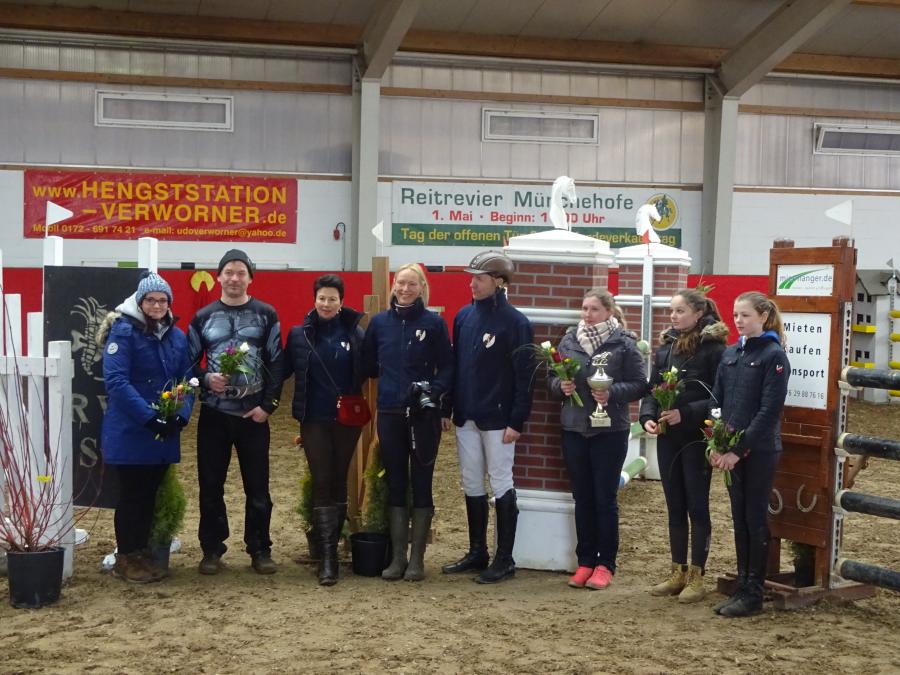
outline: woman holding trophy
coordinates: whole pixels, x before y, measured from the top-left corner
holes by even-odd
[[[647,385],[643,358],[636,346],[635,336],[625,328],[621,313],[609,291],[591,288],[583,298],[580,323],[561,340],[558,350],[563,359],[570,358],[580,365],[572,380],[565,380],[551,373],[550,392],[564,401],[561,412],[563,454],[570,477],[575,505],[578,568],[568,582],[571,587],[600,590],[608,587],[615,572],[619,537],[617,498],[619,479],[626,455],[630,428],[629,402],[638,400],[646,393]],[[585,405],[579,407],[571,397],[576,391]]]

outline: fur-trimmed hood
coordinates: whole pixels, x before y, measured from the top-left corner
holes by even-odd
[[[729,331],[729,327],[721,321],[709,316],[704,316],[699,320],[702,327],[700,333],[700,342],[716,341],[727,345]],[[670,328],[660,334],[660,344],[674,343],[679,338],[679,332],[672,328]]]

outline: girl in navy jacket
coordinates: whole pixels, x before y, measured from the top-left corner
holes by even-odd
[[[441,399],[450,392],[453,374],[453,360],[447,326],[441,317],[425,308],[429,297],[427,280],[420,264],[410,263],[400,267],[395,276],[389,309],[372,318],[366,332],[363,352],[366,375],[379,378],[377,401],[377,428],[382,462],[385,468],[388,487],[389,520],[393,551],[392,561],[382,575],[384,579],[418,581],[424,578],[424,552],[434,510],[432,482],[435,461],[441,434]],[[409,519],[407,495],[410,484],[412,488],[412,548],[407,562]]]
[[[171,310],[172,291],[168,283],[159,275],[151,273],[140,281],[137,291],[108,315],[98,334],[98,342],[103,348],[103,370],[108,402],[102,426],[101,443],[104,462],[115,467],[119,484],[119,497],[114,516],[117,553],[113,575],[133,583],[156,581],[165,576],[146,553],[153,516],[156,494],[169,465],[180,461],[180,432],[187,423],[194,397],[189,395],[173,419],[163,419],[153,407],[163,391],[191,376],[191,368],[185,334],[176,326]]]
[[[749,292],[739,295],[734,304],[734,321],[741,339],[725,351],[719,366],[713,391],[713,406],[719,404],[721,419],[743,433],[738,443],[728,452],[721,454],[714,452],[710,455],[710,463],[717,468],[731,471],[730,496],[736,548],[738,587],[736,593],[714,609],[722,616],[747,616],[761,612],[768,553],[769,531],[767,520],[768,501],[781,452],[780,424],[790,372],[790,365],[783,348],[784,340],[782,321],[776,304],[760,292]]]

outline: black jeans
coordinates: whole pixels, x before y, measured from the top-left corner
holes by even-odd
[[[728,489],[731,503],[738,571],[750,574],[760,583],[765,579],[768,557],[768,546],[770,534],[768,523],[768,504],[777,466],[781,456],[781,452],[752,452],[737,463],[731,473],[731,485]]]
[[[688,543],[688,517],[690,520],[690,561],[692,565],[705,568],[710,546],[711,526],[709,499],[711,468],[705,456],[706,446],[702,432],[698,431],[695,439],[679,438],[676,442],[666,434],[657,437],[657,459],[668,511],[668,525],[672,562],[687,565]]]
[[[580,566],[594,567],[602,565],[615,572],[619,538],[617,495],[620,477],[627,451],[629,431],[627,430],[601,433],[588,438],[577,432],[563,431],[562,448],[570,479],[575,505],[575,520],[577,541],[576,554]]]
[[[245,496],[245,528],[244,541],[249,555],[269,554],[271,549],[270,530],[272,503],[269,492],[269,448],[270,432],[268,422],[257,423],[252,420],[222,413],[203,405],[199,414],[197,440],[200,505],[199,539],[204,554],[223,555],[227,548],[224,542],[229,536],[228,518],[224,498],[224,487],[231,458],[232,447],[236,447]]]
[[[302,435],[304,448],[312,478],[313,498],[313,507],[323,507],[347,502],[347,474],[361,431],[361,427],[348,427],[335,422],[327,423],[310,422],[302,424]]]
[[[119,486],[119,495],[114,515],[114,524],[118,554],[126,555],[146,549],[152,524],[157,491],[168,468],[168,463],[158,465],[115,465]]]
[[[424,508],[433,507],[432,483],[434,468],[441,432],[439,412],[426,411],[409,418],[400,413],[378,413],[377,428],[380,444],[382,463],[385,469],[388,486],[388,506],[407,507],[407,494],[411,484],[414,508]]]

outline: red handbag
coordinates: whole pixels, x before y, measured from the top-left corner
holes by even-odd
[[[336,421],[340,424],[345,426],[358,427],[367,424],[372,418],[368,405],[364,397],[360,395],[341,395],[337,397],[337,414]]]

